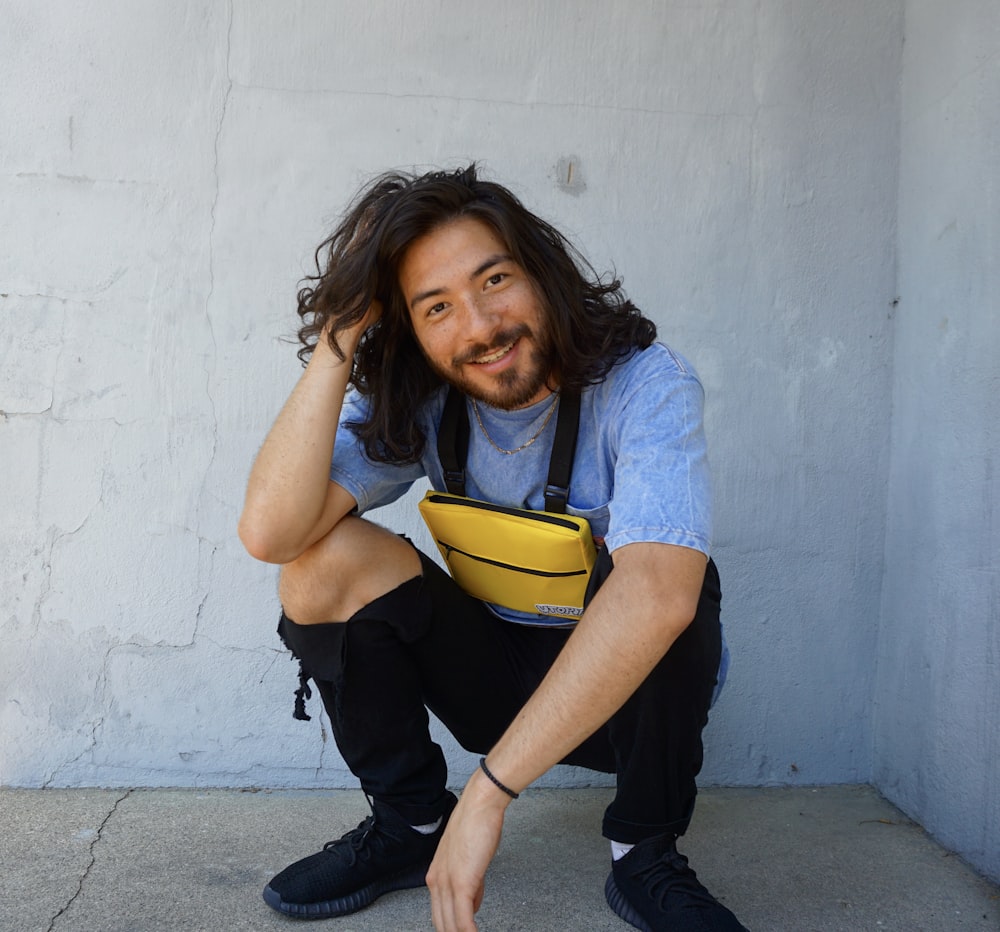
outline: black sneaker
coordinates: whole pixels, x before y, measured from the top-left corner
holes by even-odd
[[[631,925],[645,932],[747,932],[731,911],[720,904],[697,879],[686,858],[677,852],[673,836],[667,835],[649,839],[638,844],[624,856],[613,863],[605,888],[606,899],[614,912]]]
[[[428,835],[417,832],[389,806],[376,800],[373,804],[373,814],[338,840],[327,843],[321,851],[292,864],[273,878],[263,891],[263,898],[270,907],[294,918],[315,919],[344,915],[366,907],[382,894],[392,891],[423,886],[426,874],[451,812],[458,800],[449,792],[447,808],[436,831]]]

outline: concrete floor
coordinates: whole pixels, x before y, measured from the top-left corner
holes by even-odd
[[[304,926],[270,911],[259,895],[272,874],[359,823],[368,812],[364,797],[357,791],[120,790],[0,790],[0,931],[11,932],[149,932],[156,930],[290,930]],[[703,790],[691,829],[680,846],[706,886],[754,932],[946,932],[952,930],[1000,931],[1000,890],[943,849],[869,787]],[[608,789],[528,790],[509,811],[504,839],[487,879],[487,895],[478,919],[482,932],[541,932],[627,930],[605,905],[603,887],[610,860],[608,845],[599,835],[600,817],[611,795]],[[430,930],[428,895],[422,889],[388,894],[369,909],[345,918],[305,926],[347,932]]]

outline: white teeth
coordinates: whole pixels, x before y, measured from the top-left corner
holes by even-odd
[[[478,364],[487,364],[498,360],[511,350],[514,344],[510,343],[487,356],[481,357],[475,361]]]

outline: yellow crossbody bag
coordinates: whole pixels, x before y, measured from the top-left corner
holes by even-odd
[[[545,494],[546,510],[542,512],[502,506],[465,497],[465,464],[470,433],[464,395],[452,389],[448,395],[438,437],[438,448],[448,493],[428,491],[418,508],[453,578],[467,593],[482,600],[522,612],[573,619],[582,614],[588,584],[596,559],[596,550],[588,521],[565,513],[579,421],[579,396],[560,396],[558,417]]]
[[[574,618],[582,614],[587,585],[596,559],[596,550],[587,519],[568,515],[509,508],[446,493],[428,492],[418,506],[452,576],[465,591],[477,598],[523,612]]]

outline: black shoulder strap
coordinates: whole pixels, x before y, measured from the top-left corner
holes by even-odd
[[[470,429],[464,394],[451,386],[447,394],[437,441],[438,454],[443,470],[446,487],[449,494],[465,496],[465,466],[467,458],[470,433]]]
[[[580,395],[560,395],[556,428],[545,491],[545,508],[546,512],[565,513],[568,500],[570,482],[575,455],[580,413]]]
[[[555,513],[565,513],[575,453],[579,425],[580,407],[580,395],[561,395],[545,493],[545,511]],[[465,471],[470,435],[470,428],[464,394],[452,387],[448,391],[438,434],[437,447],[447,490],[451,494],[465,496]]]

